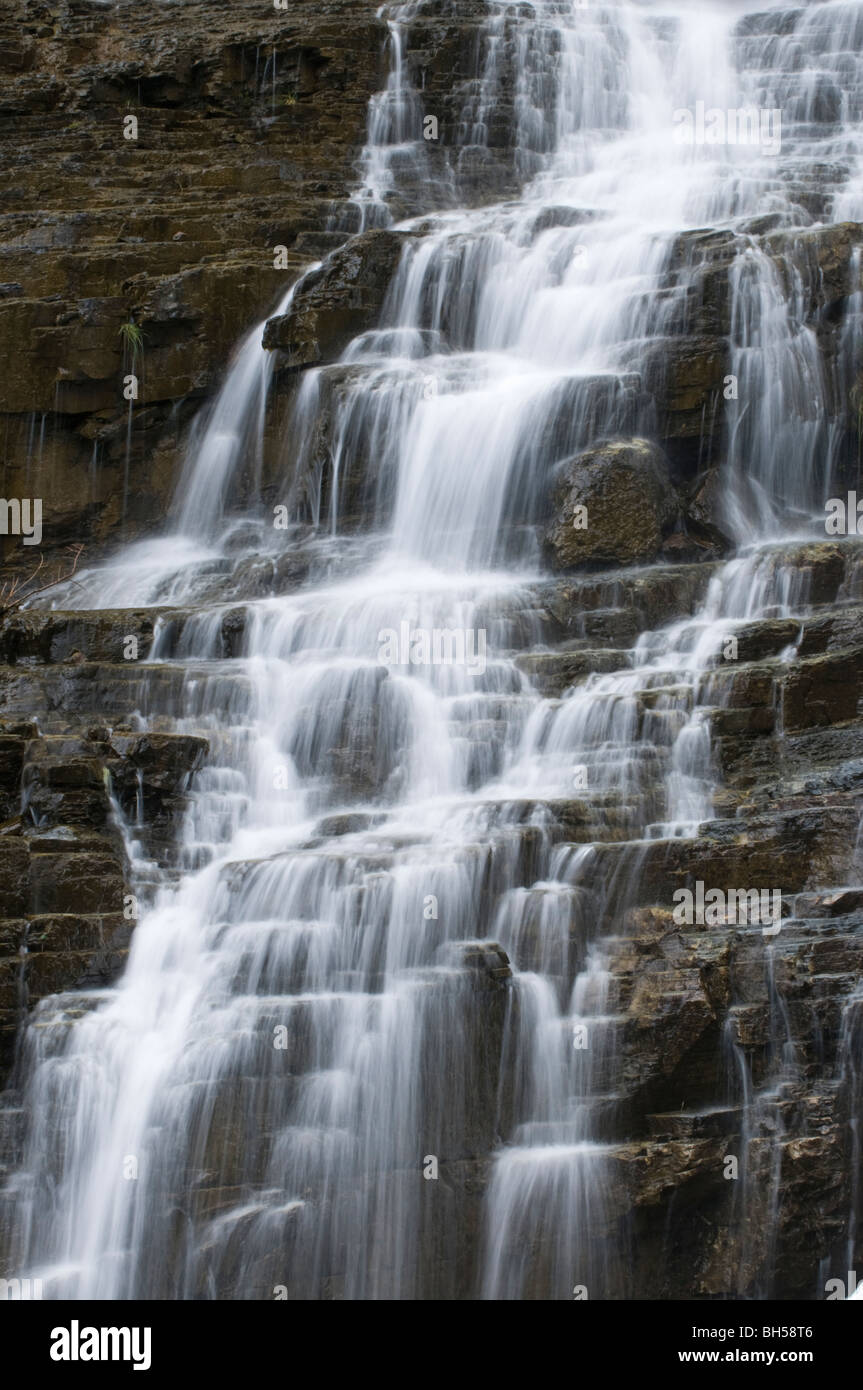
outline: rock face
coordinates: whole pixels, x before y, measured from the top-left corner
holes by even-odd
[[[204,738],[186,735],[124,732],[119,705],[130,711],[129,663],[123,661],[124,640],[133,634],[146,650],[153,636],[154,614],[104,610],[90,613],[17,612],[0,626],[0,657],[7,680],[2,710],[39,705],[39,724],[22,716],[3,717],[0,735],[0,849],[4,888],[0,941],[0,971],[3,1003],[0,1018],[0,1064],[7,1075],[22,1020],[44,995],[110,983],[122,967],[138,913],[126,849],[115,812],[122,812],[155,863],[173,864],[177,829],[191,775],[201,766],[208,746]],[[93,660],[118,673],[124,693],[113,712],[96,680]],[[60,677],[51,694],[40,684],[39,671]]]
[[[133,826],[140,821],[142,841],[155,862],[170,863],[190,777],[200,766],[208,747],[204,738],[171,734],[111,734],[104,726],[66,719],[53,721],[47,734],[31,723],[4,720],[0,726],[3,824],[0,828],[0,880],[3,906],[0,932],[0,1067],[7,1076],[22,1022],[43,996],[109,984],[122,968],[138,911],[125,849],[113,809],[116,804]]]
[[[352,201],[370,97],[385,84],[387,28],[373,0],[276,8],[271,4],[237,6],[234,0],[191,0],[141,9],[136,0],[75,0],[53,7],[26,0],[9,0],[0,22],[0,107],[12,156],[0,178],[0,349],[7,364],[0,387],[0,415],[5,451],[4,496],[42,496],[46,546],[86,541],[89,554],[161,522],[177,484],[189,422],[220,383],[229,354],[243,330],[277,304],[299,272],[358,230],[359,210]],[[392,216],[404,216],[455,196],[450,159],[461,138],[466,90],[475,79],[478,33],[488,14],[480,0],[466,5],[424,4],[409,27],[405,61],[439,127],[424,169],[392,199]],[[337,357],[356,324],[372,323],[384,291],[394,242],[382,232],[369,259],[352,252],[318,274],[314,297],[268,337],[294,367]],[[512,95],[514,45],[510,36],[500,53],[499,94],[486,148],[458,160],[458,197],[471,202],[517,189],[510,156],[516,131]],[[31,558],[6,541],[5,563],[16,566]],[[137,377],[137,396],[128,400],[130,374]],[[337,292],[352,283],[350,306]]]
[[[303,7],[237,6],[233,0],[194,0],[178,5],[111,5],[80,0],[55,6],[10,0],[0,21],[0,105],[10,158],[0,179],[0,348],[7,365],[0,387],[0,409],[5,451],[4,496],[42,496],[46,544],[86,540],[91,547],[162,520],[177,479],[186,424],[220,380],[229,353],[243,329],[278,301],[299,269],[345,237],[324,229],[344,219],[371,95],[381,84],[384,31],[372,4]],[[123,391],[130,372],[138,377],[138,397],[129,404]],[[286,265],[275,269],[275,248],[287,251]]]
[[[384,229],[377,229],[361,234],[330,256],[322,267],[304,277],[287,314],[269,320],[264,331],[263,344],[266,349],[281,349],[281,365],[296,368],[334,361],[354,337],[378,324],[388,288],[397,267],[405,239],[404,234]]]

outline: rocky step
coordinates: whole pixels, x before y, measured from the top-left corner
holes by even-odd
[[[778,713],[774,732],[770,732],[770,719],[761,706],[742,712],[744,723],[733,731],[726,721],[721,735],[714,742],[714,760],[725,784],[716,801],[717,807],[724,800],[730,805],[759,810],[766,809],[767,803],[793,809],[823,798],[828,804],[844,801],[859,793],[863,780],[863,723],[858,719],[842,720],[832,724],[825,723],[823,710],[815,710],[813,726],[781,737]],[[714,727],[723,729],[723,715]]]
[[[131,876],[114,810],[118,808],[133,839],[152,863],[136,860],[135,877],[154,884],[160,863],[167,870],[177,863],[177,831],[187,809],[191,779],[202,766],[209,750],[206,738],[182,733],[111,732],[103,725],[64,730],[62,734],[42,735],[34,724],[4,722],[0,724],[0,751],[4,750],[1,804],[8,815],[0,836],[0,858],[3,862],[7,916],[50,911],[121,911]]]
[[[595,671],[614,669],[611,652],[629,649],[640,633],[660,626],[657,600],[673,601],[674,615],[684,617],[705,586],[713,565],[665,566],[575,582],[550,581],[534,587],[534,602],[540,605],[529,612],[530,594],[494,604],[494,619],[507,615],[515,625],[539,618],[557,631],[556,650],[549,655],[565,660],[564,641],[570,649],[577,673],[587,668],[590,651],[596,652]],[[161,655],[169,657],[177,650],[198,651],[206,627],[203,655],[216,658],[240,654],[250,606],[219,604],[205,608],[164,608],[79,611],[31,610],[9,614],[0,633],[0,658],[9,664],[62,662],[71,658],[99,661],[121,660],[131,637],[144,652],[158,631]],[[816,575],[811,587],[813,603],[795,628],[795,618],[722,623],[737,640],[736,661],[744,663],[775,655],[799,639],[802,656],[842,649],[859,640],[863,619],[860,606],[848,598],[836,612],[823,611],[833,605],[850,569],[858,567],[859,546],[852,542],[822,543],[776,551],[781,560]],[[527,667],[545,665],[546,652],[521,652],[518,660]],[[219,566],[227,578],[232,564],[225,558]],[[289,567],[295,558],[290,550],[281,557]],[[192,623],[197,634],[191,640],[184,635]],[[704,630],[700,625],[692,627],[692,641]]]
[[[825,883],[841,882],[853,873],[858,816],[854,802],[824,806],[817,801],[809,806],[749,817],[704,822],[695,838],[653,839],[627,844],[596,844],[594,866],[598,883],[608,885],[605,930],[613,929],[614,921],[631,905],[663,904],[671,911],[673,891],[693,886],[698,879],[710,887],[723,888],[749,886],[777,888],[786,894],[818,889]]]
[[[584,649],[576,650],[531,652],[518,655],[515,660],[515,666],[528,677],[534,689],[545,698],[558,696],[573,686],[583,682],[596,673],[606,673],[626,669],[630,666],[627,650],[621,649]]]
[[[329,565],[328,546],[308,542],[268,556],[259,553],[207,562],[200,567],[201,582],[211,580],[216,589],[214,600],[192,605],[172,605],[133,609],[52,610],[30,609],[9,613],[0,628],[0,661],[10,665],[48,665],[73,661],[112,662],[153,657],[163,660],[225,660],[245,654],[247,630],[254,624],[258,630],[258,641],[267,646],[268,627],[272,628],[272,656],[279,656],[277,640],[281,614],[256,598],[283,593],[308,579],[314,563]],[[478,609],[474,619],[477,628],[492,628],[502,650],[518,650],[536,640],[537,625],[547,627],[550,635],[559,636],[556,623],[542,607],[542,586],[535,586],[514,597],[504,594]],[[249,589],[248,601],[217,601],[226,589],[237,591]],[[378,643],[368,652],[369,660],[377,657]]]
[[[210,746],[204,737],[184,733],[112,732],[103,726],[94,726],[84,732],[42,735],[26,725],[21,735],[6,734],[7,743],[17,742],[20,747],[20,806],[23,824],[46,828],[64,824],[105,826],[110,796],[117,799],[123,812],[146,811],[157,831],[168,801],[186,792],[191,778],[202,766]]]
[[[623,940],[611,949],[610,964],[614,977],[614,995],[624,1011],[611,1048],[602,1046],[608,1030],[592,1035],[590,1018],[585,1019],[588,1048],[598,1043],[599,1051],[590,1076],[598,1091],[606,1078],[619,1095],[616,1113],[608,1116],[609,1132],[620,1139],[626,1131],[694,1138],[732,1129],[740,1095],[740,1069],[748,1070],[754,1098],[762,1087],[769,1092],[766,1105],[775,1116],[783,1106],[790,1125],[797,1133],[811,1121],[818,1079],[836,1072],[845,1017],[856,988],[855,972],[813,968],[812,953],[836,945],[811,923],[784,924],[778,939],[758,940],[758,932],[718,926],[695,932],[676,927],[667,916],[661,924],[655,909],[645,909],[632,918],[633,926],[651,928],[626,946]],[[858,971],[863,955],[863,921],[859,915],[843,924],[841,949],[852,952]],[[727,1097],[727,1113],[717,1113],[717,1098]],[[782,1078],[791,1047],[795,1067]],[[740,990],[744,1002],[733,1002]]]
[[[0,718],[12,719],[39,708],[41,729],[64,728],[72,721],[97,723],[106,720],[126,723],[134,713],[204,720],[219,713],[223,721],[245,722],[254,697],[249,679],[231,663],[215,663],[197,667],[191,663],[183,666],[130,660],[126,666],[118,663],[66,663],[44,668],[0,667]]]
[[[14,612],[6,618],[0,631],[0,661],[7,666],[59,664],[75,661],[114,663],[146,656],[152,643],[155,624],[160,616],[159,610],[131,610],[119,609],[77,612],[58,610],[31,610]],[[128,658],[126,654],[134,650],[135,657]]]
[[[720,1137],[739,1133],[743,1116],[741,1108],[733,1106],[719,1106],[708,1109],[687,1111],[683,1108],[679,1111],[644,1115],[648,1132],[653,1139],[690,1140]]]
[[[856,607],[820,620],[807,637],[806,623],[794,619],[739,625],[731,634],[738,645],[724,658],[720,647],[712,666],[697,682],[698,704],[724,705],[739,709],[757,707],[772,713],[780,706],[786,731],[855,718],[863,692],[863,612]],[[662,702],[691,701],[692,688],[680,684],[670,656],[668,669],[638,666],[639,657],[650,652],[649,642],[637,654],[618,649],[569,649],[523,653],[514,660],[542,696],[553,699],[586,682],[591,675],[630,670],[643,674],[643,682],[628,692],[653,709]],[[744,732],[740,717],[727,716],[725,729],[718,713],[716,733]],[[790,664],[780,658],[798,640],[802,641],[798,658]],[[767,732],[774,726],[768,721],[751,731]],[[663,644],[657,640],[656,651],[663,651]]]
[[[733,708],[753,707],[778,708],[785,734],[793,734],[810,728],[854,721],[860,711],[863,691],[863,627],[854,629],[855,643],[813,654],[802,655],[791,664],[783,662],[736,667],[730,663],[710,674],[701,685],[700,696],[706,702]]]
[[[717,566],[709,561],[695,564],[637,566],[598,574],[571,576],[550,582],[545,593],[545,604],[553,618],[559,623],[561,635],[576,638],[588,636],[589,614],[596,612],[606,615],[623,612],[633,614],[638,632],[658,627],[696,612],[706,593],[710,578]],[[608,621],[607,616],[597,620],[601,626]]]
[[[16,1036],[29,1012],[44,998],[72,989],[107,985],[117,977],[124,966],[134,922],[123,914],[122,883],[105,873],[112,867],[91,855],[79,855],[71,864],[60,855],[41,855],[31,858],[32,898],[53,900],[53,906],[25,917],[5,919],[0,926],[0,1069],[6,1071],[11,1064]],[[93,882],[93,876],[102,875],[101,885]],[[72,874],[68,870],[80,868],[84,874]],[[109,909],[100,911],[98,899]]]
[[[229,915],[242,910],[241,903],[248,901],[249,885],[254,884],[255,920],[271,915],[276,918],[283,903],[283,882],[308,855],[326,864],[334,885],[341,883],[347,890],[367,876],[390,872],[403,860],[410,861],[417,846],[426,844],[420,833],[412,834],[385,825],[372,827],[364,835],[360,829],[346,832],[347,844],[340,835],[316,834],[302,844],[265,857],[232,860],[221,872]],[[548,839],[539,825],[534,822],[534,808],[525,802],[520,823],[515,818],[518,808],[506,807],[506,815],[499,815],[500,808],[492,805],[475,832],[483,837],[472,842],[465,833],[462,853],[479,886],[476,910],[478,917],[510,883],[509,875],[521,882],[534,882],[541,865],[541,856]],[[345,816],[326,816],[321,824],[344,823]],[[363,834],[359,845],[351,836]]]

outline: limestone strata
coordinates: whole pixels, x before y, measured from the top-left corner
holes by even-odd
[[[365,131],[367,99],[381,84],[385,30],[371,4],[236,5],[233,0],[189,0],[180,5],[99,5],[76,0],[56,6],[33,0],[9,0],[0,23],[0,103],[8,156],[0,182],[0,346],[6,366],[0,384],[0,412],[6,459],[4,495],[44,498],[46,543],[86,539],[92,549],[109,536],[128,535],[163,518],[177,478],[182,440],[190,417],[217,385],[237,336],[276,302],[300,267],[345,237],[325,228],[343,222]],[[140,395],[133,407],[128,464],[124,376],[132,370],[140,377]],[[133,321],[143,333],[142,352],[132,355],[119,329]],[[127,114],[138,118],[138,140],[122,138]],[[287,247],[288,269],[274,269],[274,247]],[[128,467],[128,504],[123,517],[124,475]]]
[[[62,732],[43,733],[32,722],[0,721],[0,898],[3,904],[0,926],[0,1067],[7,1076],[22,1022],[43,996],[109,984],[121,970],[137,915],[129,864],[113,808],[115,802],[131,825],[146,818],[140,834],[154,860],[170,862],[189,777],[201,764],[208,746],[205,739],[175,734],[112,733],[102,725],[71,722],[65,714]]]

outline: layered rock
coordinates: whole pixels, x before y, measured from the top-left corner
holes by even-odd
[[[81,0],[56,8],[18,0],[0,24],[0,107],[16,157],[6,165],[0,233],[0,344],[9,367],[0,386],[0,407],[6,451],[5,495],[43,497],[46,545],[73,538],[94,545],[162,520],[176,483],[186,424],[217,384],[237,336],[284,293],[299,268],[345,236],[325,229],[343,215],[364,135],[368,97],[381,85],[384,30],[371,4],[279,10],[270,5],[237,8],[232,0],[176,5],[102,5]],[[123,393],[132,372],[138,377],[138,397],[128,404]],[[130,116],[137,122],[136,139],[124,138]],[[20,559],[20,549],[7,542],[7,561]],[[277,247],[287,251],[275,269]]]
[[[263,346],[268,349],[280,349],[280,366],[298,368],[336,360],[356,336],[377,326],[391,281],[397,268],[406,234],[378,228],[359,235],[329,257],[321,268],[304,276],[287,314],[269,320],[264,331]]]
[[[139,910],[137,876],[131,869],[119,818],[131,828],[154,862],[170,865],[190,777],[201,765],[208,746],[204,738],[172,734],[121,733],[99,724],[95,707],[89,724],[86,712],[78,719],[67,709],[53,720],[42,715],[50,733],[31,722],[3,719],[0,735],[3,822],[0,826],[0,875],[4,915],[0,925],[0,1068],[6,1079],[14,1057],[16,1040],[30,1011],[46,996],[107,985],[121,972]]]

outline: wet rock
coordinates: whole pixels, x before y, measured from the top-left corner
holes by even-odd
[[[819,894],[801,895],[795,902],[795,914],[804,914],[808,917],[825,917],[843,916],[851,912],[860,913],[863,908],[863,889],[856,888]]]
[[[484,985],[497,986],[504,985],[513,975],[506,952],[495,942],[482,942],[475,945],[465,947],[461,954],[462,964],[467,968],[477,972]]]
[[[638,615],[629,607],[614,607],[605,609],[600,608],[582,615],[580,624],[581,634],[586,640],[601,641],[604,647],[606,644],[629,649],[640,634]]]
[[[517,667],[523,671],[537,691],[546,697],[560,696],[572,686],[584,681],[594,672],[621,670],[627,665],[626,653],[611,649],[601,650],[589,650],[527,653],[516,657]]]
[[[99,749],[74,740],[71,749],[66,739],[42,738],[27,744],[25,763],[22,772],[22,808],[28,819],[38,826],[54,826],[64,822],[93,827],[105,827],[111,814],[104,759],[98,756]]]
[[[595,221],[597,214],[592,210],[563,205],[565,206],[544,206],[532,223],[532,232],[535,237],[549,229],[561,227],[570,228]]]
[[[732,548],[732,542],[728,534],[726,512],[728,492],[728,483],[720,468],[713,468],[698,477],[692,485],[686,508],[686,527],[703,554],[716,557],[726,555]]]
[[[115,980],[125,964],[132,925],[120,912],[86,916],[71,913],[40,915],[0,923],[0,1079],[7,1074],[13,1060],[16,1040],[29,1013],[43,998],[72,989],[102,988]]]
[[[436,1154],[448,1162],[487,1154],[495,1132],[500,1094],[500,1070],[512,972],[507,955],[495,941],[455,943],[447,952],[447,963],[452,967],[435,986],[427,1008],[434,1009],[443,1028],[426,1030],[419,1066],[419,1082],[424,1094],[424,1152]],[[442,1075],[452,1079],[444,1089],[435,1080]]]
[[[712,461],[721,438],[724,421],[723,387],[729,370],[729,348],[724,338],[705,336],[667,338],[650,344],[642,352],[641,368],[645,387],[655,399],[658,418],[658,437],[676,464],[688,470],[700,462]]]
[[[74,915],[81,914],[123,912],[124,880],[121,864],[117,855],[80,853],[62,854],[32,854],[30,861],[31,876],[30,909],[34,914],[70,913]]]
[[[744,734],[748,735],[772,733],[776,724],[775,711],[769,707],[762,706],[749,708],[719,709],[711,712],[711,731],[713,736],[724,737]]]
[[[19,837],[3,836],[0,840],[0,900],[3,904],[4,916],[13,917],[22,916],[27,909],[30,895],[30,862],[26,844]]]
[[[733,635],[736,639],[736,660],[743,662],[759,662],[767,658],[778,655],[795,645],[801,634],[802,623],[789,619],[771,619],[747,624],[743,626],[735,626]]]
[[[816,544],[797,548],[789,558],[800,571],[805,584],[809,602],[815,605],[835,603],[844,580],[847,553],[838,545]],[[779,551],[776,558],[781,564],[785,552]]]
[[[697,229],[683,232],[675,239],[670,252],[667,272],[672,285],[677,291],[684,290],[686,295],[678,322],[681,332],[707,337],[730,333],[731,293],[730,270],[739,249],[739,239],[733,232],[710,229]]]
[[[863,645],[863,609],[855,605],[826,614],[815,615],[804,622],[798,648],[800,656],[804,657]]]
[[[262,344],[268,349],[278,349],[285,354],[283,365],[296,368],[334,361],[357,334],[376,327],[407,236],[387,229],[375,229],[355,237],[329,257],[321,268],[306,275],[296,293],[287,314],[268,320]]]
[[[203,765],[209,749],[209,741],[201,736],[172,733],[151,733],[135,735],[116,734],[112,736],[106,767],[112,790],[128,822],[136,827],[136,836],[145,847],[150,858],[163,865],[173,863],[177,835],[188,803],[186,794],[193,776]]]
[[[716,1019],[700,971],[680,969],[661,970],[649,969],[636,983],[629,1005],[626,1023],[626,1045],[637,1057],[636,1084],[643,1086],[648,1073],[670,1076],[684,1056],[694,1048]],[[634,1084],[628,1077],[623,1084]]]
[[[585,618],[591,609],[616,610],[624,609],[633,614],[640,631],[659,627],[664,623],[690,614],[703,597],[714,566],[709,562],[695,564],[659,565],[641,570],[559,579],[544,594],[544,604],[557,626],[560,637],[579,638],[585,635]]]
[[[835,306],[849,295],[861,290],[860,269],[854,255],[863,243],[863,225],[847,222],[826,226],[781,232],[767,238],[767,246],[776,259],[777,266],[789,289],[796,270],[795,293],[803,292],[803,312],[809,317]]]
[[[44,497],[47,543],[54,544],[61,523],[71,538],[97,541],[162,519],[179,473],[190,409],[216,386],[237,336],[272,307],[311,255],[319,254],[355,183],[355,161],[364,140],[368,98],[380,85],[381,45],[387,31],[369,4],[286,13],[271,6],[238,9],[232,0],[189,0],[180,7],[155,6],[130,26],[122,7],[64,4],[44,25],[34,21],[29,0],[8,0],[0,40],[0,104],[15,154],[1,177],[3,214],[0,229],[0,343],[7,366],[0,388],[9,495]],[[141,393],[133,408],[131,496],[122,516],[127,404],[123,397],[124,353],[119,328],[136,321],[145,334],[137,364]],[[107,136],[134,107],[141,122],[138,146]],[[260,54],[270,65],[265,89],[255,77]],[[274,267],[274,247],[288,248],[288,268]],[[453,28],[464,56],[475,37]],[[43,412],[34,449],[31,410]],[[330,233],[329,248],[345,233]]]
[[[316,700],[304,708],[294,730],[290,753],[302,775],[330,779],[339,802],[346,796],[353,800],[373,799],[379,796],[395,767],[397,752],[380,733],[391,720],[398,723],[401,708],[385,667],[358,668],[344,680],[324,685]]]
[[[785,730],[790,732],[810,728],[816,725],[828,725],[854,720],[857,716],[863,693],[863,649],[853,649],[846,652],[813,657],[800,662],[788,673],[783,684],[782,707]]]
[[[208,740],[200,736],[175,733],[148,733],[137,735],[114,735],[111,740],[111,748],[122,761],[114,776],[118,785],[124,787],[131,776],[140,770],[145,787],[157,791],[176,791],[185,785],[189,776],[200,768],[209,749]]]
[[[365,379],[365,368],[356,364],[339,364],[322,368],[316,379],[316,414],[307,447],[307,471],[295,481],[296,495],[313,514],[320,507],[325,515],[335,506],[341,532],[359,529],[377,520],[381,487],[381,463],[373,429],[359,425],[363,413],[355,412],[351,435],[351,448],[341,454],[337,480],[333,475],[333,458],[338,445],[339,421],[358,399]],[[280,387],[285,383],[283,374],[277,379]]]
[[[381,823],[384,817],[367,813],[347,813],[343,814],[324,817],[316,827],[316,832],[323,837],[336,837],[355,834],[373,828]]]
[[[0,832],[6,823],[19,815],[21,807],[21,779],[26,745],[36,732],[34,725],[3,722],[0,725]]]
[[[29,671],[19,667],[0,667],[0,709],[9,714],[22,716],[32,710],[36,701],[43,712],[42,726],[58,723],[65,727],[70,719],[89,721],[102,717],[121,722],[148,696],[156,708],[176,707],[190,673],[185,667],[131,661],[123,664],[67,663]],[[220,685],[225,707],[229,707],[231,687],[249,694],[248,682],[240,672],[222,673],[203,668],[196,674],[201,683],[196,687],[204,702],[210,680]]]
[[[669,476],[667,463],[660,449],[643,439],[611,442],[580,454],[560,467],[553,499],[555,516],[546,533],[546,544],[552,564],[559,570],[588,565],[631,565],[648,562],[658,554],[663,538],[679,515],[679,501]]]

